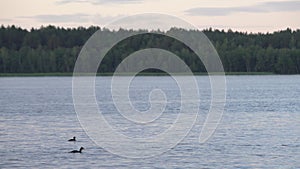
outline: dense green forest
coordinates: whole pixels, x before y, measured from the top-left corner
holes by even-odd
[[[92,34],[98,30],[108,33],[114,34],[133,30],[127,30],[121,29],[117,31],[112,31],[104,28],[96,27],[82,28],[84,27],[72,28],[63,28],[51,26],[28,30],[14,26],[0,27],[0,73],[42,73],[65,72],[72,72],[77,56],[85,42]],[[300,30],[294,30],[288,29],[271,33],[261,34],[263,33],[254,33],[234,32],[231,30],[217,30],[207,29],[203,31],[213,44],[220,55],[224,68],[226,72],[271,72],[279,74],[300,74]],[[182,58],[190,67],[195,72],[205,72],[204,66],[194,54],[182,44],[162,36],[158,36],[151,34],[145,34],[124,41],[112,49],[105,57],[99,68],[98,72],[113,72],[122,59],[137,50],[152,47],[161,47],[170,50]],[[173,28],[168,31],[179,31],[179,29]]]

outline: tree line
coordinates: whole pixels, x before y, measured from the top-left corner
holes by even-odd
[[[42,27],[38,29],[27,30],[12,25],[7,27],[1,26],[0,31],[0,73],[39,73],[62,72],[72,72],[78,55],[82,47],[91,35],[97,31],[108,34],[121,34],[132,30],[119,29],[118,31],[93,26],[86,28],[82,27],[74,28],[66,28],[51,26]],[[236,32],[230,30],[214,30],[210,28],[202,31],[210,40],[215,47],[220,57],[226,72],[271,72],[279,74],[300,74],[300,29],[294,30],[288,29],[270,33],[258,33]],[[183,44],[173,39],[164,36],[160,36],[153,34],[140,34],[142,35],[123,40],[108,52],[100,66],[98,72],[113,72],[121,61],[130,54],[138,50],[153,47],[159,47],[170,51],[178,55],[188,64],[192,71],[197,72],[205,72],[205,68],[199,58],[187,47]],[[182,31],[188,32],[193,30],[185,30],[176,28],[172,28],[168,31]]]

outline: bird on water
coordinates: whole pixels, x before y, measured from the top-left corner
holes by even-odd
[[[82,150],[85,148],[81,147],[79,150],[75,150],[68,152],[71,153],[82,153]]]
[[[74,136],[73,138],[68,140],[69,141],[76,141],[76,137]]]

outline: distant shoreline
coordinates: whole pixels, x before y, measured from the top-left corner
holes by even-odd
[[[212,28],[201,31],[185,29],[173,27],[165,32],[148,30],[133,30],[120,28],[119,30],[110,30],[103,28],[97,27],[66,29],[53,26],[42,27],[38,29],[33,29],[29,31],[13,26],[2,27],[0,34],[0,72],[6,73],[11,72],[23,73],[26,72],[34,72],[30,76],[70,76],[76,65],[79,66],[77,60],[79,56],[83,54],[83,47],[91,36],[96,32],[109,43],[120,35],[129,36],[109,48],[105,49],[100,64],[100,55],[94,58],[94,56],[100,50],[98,42],[93,50],[87,52],[84,61],[81,66],[81,70],[91,71],[91,65],[93,61],[98,62],[98,68],[94,71],[105,72],[114,72],[124,59],[136,52],[141,52],[145,49],[149,49],[154,48],[163,50],[174,54],[194,72],[205,72],[207,66],[216,66],[217,62],[222,64],[223,70],[235,75],[254,74],[267,74],[263,72],[273,72],[276,74],[300,74],[300,61],[297,56],[300,56],[300,29],[294,30],[288,28],[271,33],[266,34],[228,31],[213,29]],[[198,49],[192,49],[178,39],[171,36],[176,34],[185,37],[189,38],[189,44],[193,44]],[[148,59],[137,59],[134,64],[144,66]],[[202,45],[198,38],[202,39],[201,37],[205,38],[209,44],[208,46]],[[173,63],[166,59],[160,66],[165,66]],[[41,74],[35,74],[35,72],[62,72],[63,74],[59,73]],[[214,55],[218,61],[213,59],[202,60]],[[212,49],[202,53],[202,47]],[[158,73],[159,71],[147,70],[146,72]],[[211,69],[217,71],[221,69]],[[203,55],[199,58],[198,54]],[[92,58],[96,60],[88,60]]]
[[[42,77],[61,76],[73,76],[73,72],[63,73],[58,73],[60,72],[56,73],[0,73],[0,77]],[[279,74],[275,74],[272,72],[225,72],[226,75],[281,75]],[[138,76],[168,76],[168,74],[166,73],[160,73],[162,72],[156,73],[158,72],[153,73],[141,72],[143,73],[139,73]],[[113,76],[113,73],[97,73],[97,76]],[[197,72],[193,74],[197,76],[203,76],[207,75],[207,73]],[[132,73],[123,73],[121,74],[117,74],[115,75],[124,76],[131,76],[134,74]],[[189,74],[183,73],[175,73],[175,75],[182,76],[188,75]],[[220,73],[212,73],[212,75],[220,75]],[[87,76],[93,74],[80,74],[83,75]],[[288,74],[291,75],[293,74]]]

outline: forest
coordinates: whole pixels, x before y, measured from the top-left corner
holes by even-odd
[[[74,28],[66,28],[51,26],[36,28],[29,30],[14,26],[4,26],[2,25],[0,29],[0,73],[62,73],[73,72],[74,66],[78,55],[82,47],[89,37],[98,30],[104,33],[115,34],[130,31],[139,31],[122,29],[116,30],[111,30],[94,26],[86,28],[82,27]],[[202,31],[209,39],[215,47],[220,57],[224,67],[225,72],[271,72],[277,74],[300,74],[300,29],[295,30],[287,29],[269,33],[258,33],[238,32],[230,30],[219,30],[210,28]],[[153,47],[160,47],[175,53],[187,63],[193,72],[206,72],[205,68],[192,51],[184,45],[164,36],[157,36],[154,34],[144,34],[123,41],[108,52],[98,70],[99,73],[108,72],[113,72],[120,62],[131,53],[138,50]],[[172,28],[168,31],[192,31]]]

